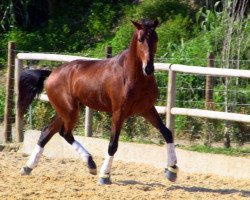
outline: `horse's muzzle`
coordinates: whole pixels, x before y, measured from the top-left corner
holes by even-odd
[[[154,73],[154,65],[152,64],[147,64],[146,68],[145,66],[145,71],[146,75],[150,76],[151,75]]]

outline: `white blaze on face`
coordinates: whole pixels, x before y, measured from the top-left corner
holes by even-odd
[[[147,76],[146,69],[149,59],[149,53],[148,52],[144,52],[143,54],[142,61],[142,67],[143,73],[146,77]]]
[[[146,76],[147,76],[146,70],[147,62],[143,62],[142,65],[143,74]]]

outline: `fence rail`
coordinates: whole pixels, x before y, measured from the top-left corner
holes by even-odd
[[[221,112],[208,110],[195,109],[179,108],[175,107],[176,85],[176,73],[183,73],[205,75],[216,76],[231,77],[235,77],[250,78],[250,71],[248,70],[227,69],[221,68],[193,66],[182,65],[178,64],[160,63],[155,63],[155,69],[163,71],[169,71],[168,95],[167,106],[156,106],[156,108],[159,113],[163,113],[167,115],[167,125],[174,133],[174,115],[183,115],[201,117],[216,119],[225,120],[237,121],[249,123],[250,121],[250,115],[242,114]],[[40,60],[55,61],[68,62],[76,59],[91,60],[101,60],[97,58],[91,58],[78,56],[64,55],[53,54],[35,53],[18,53],[16,61],[16,82],[18,79],[19,73],[22,66],[22,60]],[[22,129],[20,119],[17,118],[16,121],[18,134],[22,135]],[[88,109],[86,112],[86,117],[87,121],[92,122],[88,119],[93,115]],[[43,94],[40,96],[40,100],[48,101],[47,95]],[[16,93],[18,92],[17,89],[18,85],[19,84],[15,83]],[[91,133],[86,134],[91,136]],[[16,108],[18,113],[18,106],[17,108]],[[22,136],[19,137],[21,140]],[[89,125],[84,126],[88,127]]]
[[[176,78],[176,73],[195,74],[200,75],[207,76],[206,85],[213,81],[207,77],[230,77],[250,78],[250,70],[227,69],[223,68],[215,68],[213,62],[209,62],[209,60],[216,60],[212,57],[208,57],[208,63],[209,67],[191,66],[183,65],[179,64],[161,63],[155,63],[155,69],[159,71],[168,71],[167,103],[166,106],[156,106],[156,108],[159,113],[166,114],[166,119],[167,125],[174,133],[174,115],[181,115],[199,117],[222,120],[239,122],[250,123],[250,115],[244,114],[232,113],[224,112],[220,112],[212,110],[209,106],[209,101],[213,96],[207,96],[207,90],[213,89],[213,85],[210,87],[206,88],[205,110],[193,108],[192,109],[186,108],[181,108],[175,107],[176,97]],[[98,58],[93,58],[78,56],[69,55],[65,55],[46,53],[19,53],[16,55],[15,66],[15,86],[15,91],[8,89],[16,98],[18,95],[18,82],[21,71],[23,67],[23,60],[41,60],[50,61],[69,62],[77,59],[90,60],[101,60]],[[19,109],[16,103],[16,108],[16,120],[15,120],[17,132],[15,141],[19,142],[23,142],[23,119],[19,117]],[[91,130],[92,113],[91,109],[87,108],[85,116],[85,133],[88,137],[92,135]],[[4,136],[4,141],[7,141],[10,137],[9,130],[6,129]],[[112,54],[112,50],[109,46],[106,50],[106,57],[110,57]],[[48,101],[47,95],[43,94],[40,96],[40,100],[44,101]],[[12,118],[13,116],[5,117],[4,121],[8,124],[8,118]],[[6,96],[6,100],[11,98],[7,97]],[[11,53],[15,52],[13,49]],[[11,67],[13,64],[10,64]],[[13,77],[10,78],[13,80]]]
[[[179,108],[173,107],[171,110],[171,114],[176,115],[181,115],[197,117],[201,117],[206,118],[223,120],[232,121],[243,122],[250,123],[250,115],[241,114],[235,113],[228,113],[216,111],[205,110],[199,109],[195,109]]]
[[[158,70],[167,71],[171,70],[177,72],[193,74],[206,75],[218,76],[231,77],[235,77],[250,78],[250,70],[227,69],[225,68],[217,68],[211,67],[209,68],[197,66],[190,66],[178,64],[164,63],[155,63],[155,69]],[[84,57],[80,56],[64,55],[56,54],[34,53],[18,53],[17,55],[17,59],[24,60],[43,60],[50,61],[69,62],[77,59],[90,60],[102,60],[98,58]]]
[[[84,57],[80,56],[64,55],[59,54],[55,54],[37,53],[18,53],[17,55],[17,59],[24,60],[40,60],[51,61],[68,62],[79,59],[86,60],[100,60],[102,59],[96,58]]]
[[[207,67],[194,66],[190,66],[178,64],[157,63],[155,63],[155,64],[155,69],[160,70],[171,70],[177,72],[192,74],[206,75],[217,76],[229,77],[233,77],[250,78],[250,70],[229,69],[225,68],[219,68],[211,67],[207,68]]]

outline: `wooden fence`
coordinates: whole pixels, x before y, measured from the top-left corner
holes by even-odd
[[[6,90],[5,105],[4,122],[3,139],[3,143],[6,143],[11,141],[12,139],[12,122],[13,112],[12,114],[13,101],[14,81],[13,76],[14,78],[14,72],[15,52],[15,43],[13,42],[9,42],[8,45],[8,56],[7,71]]]
[[[209,67],[189,66],[177,64],[159,63],[155,63],[155,70],[168,71],[168,81],[167,106],[156,106],[156,108],[159,113],[166,114],[166,124],[169,129],[174,132],[174,115],[182,115],[207,118],[224,120],[241,122],[250,123],[250,115],[242,114],[221,112],[209,110],[182,108],[175,107],[176,95],[176,73],[182,73],[195,74],[207,76],[237,77],[246,78],[250,78],[250,70],[225,69],[223,68],[214,68],[209,60]],[[38,60],[57,61],[68,62],[77,59],[90,60],[97,60],[97,58],[92,58],[76,56],[62,55],[54,54],[32,53],[20,53],[16,55],[15,70],[15,94],[18,95],[18,84],[19,76],[23,66],[23,60]],[[92,136],[92,111],[88,108],[86,108],[85,127],[85,136]],[[16,115],[16,125],[17,135],[16,140],[20,143],[23,139],[23,134],[22,119],[18,118],[18,115]],[[47,95],[41,95],[40,100],[48,101]],[[19,113],[19,109],[16,105],[16,112]],[[107,55],[110,55],[110,52],[107,52]],[[111,49],[106,49],[109,51]]]

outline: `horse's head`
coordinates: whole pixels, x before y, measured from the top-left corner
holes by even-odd
[[[143,73],[146,75],[152,75],[154,71],[154,57],[157,47],[157,43],[158,39],[157,34],[155,30],[158,25],[158,20],[153,21],[147,20],[142,20],[139,22],[132,22],[136,28],[137,46],[137,54],[142,63]]]

